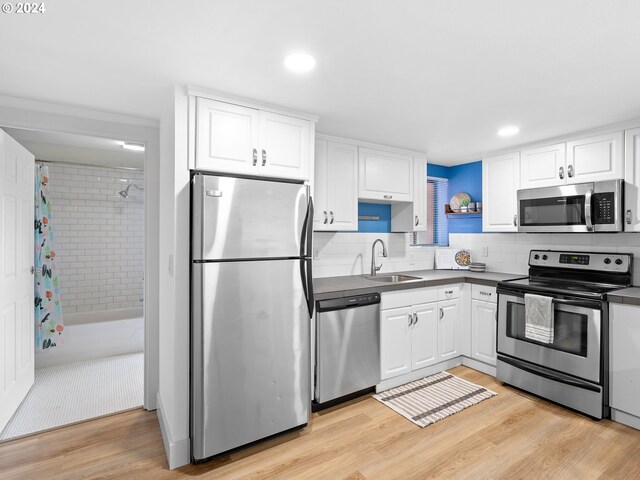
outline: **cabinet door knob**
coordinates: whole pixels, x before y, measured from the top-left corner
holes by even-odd
[[[262,166],[265,166],[266,164],[267,158],[267,154],[265,149],[262,149]]]
[[[567,169],[568,177],[570,177],[570,178],[574,176],[574,169],[573,165],[568,165]]]
[[[324,211],[323,210],[324,220],[323,224],[327,224],[328,222],[328,218],[327,213],[328,212]]]
[[[626,211],[626,223],[630,225],[631,223],[631,219],[632,213],[630,209]]]
[[[253,148],[253,166],[256,166],[258,158],[257,149]]]
[[[334,215],[333,211],[329,211],[331,219],[330,220],[330,224],[333,224],[334,222]]]
[[[560,179],[564,179],[564,167],[560,166],[562,167],[559,167],[559,177]]]

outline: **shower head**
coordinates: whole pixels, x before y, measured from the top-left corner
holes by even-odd
[[[125,199],[128,198],[129,194],[129,190],[132,186],[140,190],[140,191],[144,191],[144,188],[137,186],[139,185],[133,184],[129,184],[125,189],[119,192],[119,195],[123,198]]]

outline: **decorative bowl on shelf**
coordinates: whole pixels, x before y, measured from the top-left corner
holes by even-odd
[[[450,207],[454,213],[460,213],[462,205],[468,205],[471,200],[470,196],[466,193],[460,192],[452,196],[449,203]],[[463,200],[467,201],[463,203]]]

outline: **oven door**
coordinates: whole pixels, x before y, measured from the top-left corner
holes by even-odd
[[[498,298],[498,325],[497,348],[499,354],[506,355],[560,372],[597,383],[601,383],[601,366],[602,308],[601,302],[587,300],[554,298],[554,341],[550,345],[525,338],[525,312],[524,297],[522,293],[500,292]]]

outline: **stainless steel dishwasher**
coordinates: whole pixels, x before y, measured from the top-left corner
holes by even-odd
[[[370,294],[318,301],[316,319],[316,368],[315,399],[318,405],[373,387],[380,382],[380,293]]]

